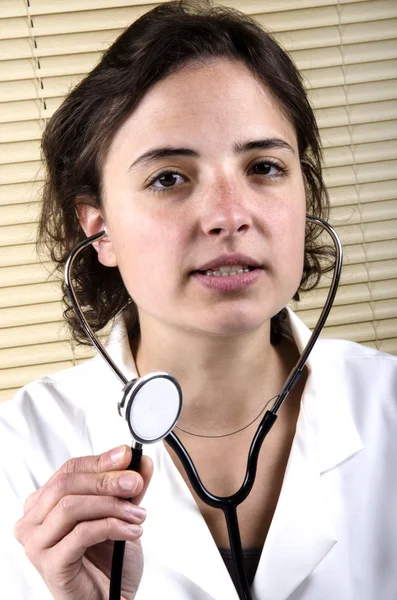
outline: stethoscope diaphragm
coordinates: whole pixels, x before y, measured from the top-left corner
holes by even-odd
[[[119,414],[125,418],[134,439],[139,442],[145,444],[158,442],[168,435],[178,420],[182,407],[182,393],[181,388],[177,380],[167,373],[159,372],[154,372],[127,383],[124,387],[122,400],[118,405]]]

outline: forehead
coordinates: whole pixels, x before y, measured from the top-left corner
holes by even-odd
[[[223,59],[218,59],[203,63],[190,63],[157,83],[148,91],[117,133],[112,144],[114,150],[133,139],[138,152],[144,146],[160,143],[185,143],[190,139],[192,143],[199,144],[207,142],[219,150],[224,142],[226,146],[242,138],[281,137],[297,149],[295,129],[269,91],[256,79],[245,65],[240,62]]]

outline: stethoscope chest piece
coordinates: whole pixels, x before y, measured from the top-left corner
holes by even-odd
[[[155,372],[129,382],[123,387],[123,399],[118,405],[119,414],[125,418],[134,439],[139,442],[144,444],[158,442],[170,433],[178,419],[182,408],[182,393],[181,388],[177,380],[169,374],[161,372]]]

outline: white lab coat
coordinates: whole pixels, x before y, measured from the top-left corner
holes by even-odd
[[[313,351],[296,431],[278,503],[252,586],[253,600],[397,600],[397,358],[353,343],[336,340],[320,340]],[[45,600],[52,598],[40,577],[26,558],[22,547],[13,539],[12,527],[22,513],[23,502],[27,495],[42,485],[69,457],[100,453],[120,444],[132,442],[127,427],[118,414],[116,405],[120,398],[121,384],[99,356],[90,361],[28,385],[12,401],[0,406],[1,481],[0,550],[0,596],[17,600]],[[193,498],[161,442],[144,448],[154,461],[154,476],[143,503],[148,512],[142,539],[145,563],[144,576],[135,600],[239,600],[218,550]],[[123,327],[119,324],[113,331],[109,347],[110,354],[129,379],[135,377],[135,368]],[[293,334],[300,351],[308,339],[309,331],[297,317],[290,313]]]

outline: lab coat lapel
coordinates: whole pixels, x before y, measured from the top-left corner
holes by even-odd
[[[186,579],[186,584],[192,582],[215,600],[238,600],[238,596],[212,536],[186,484],[173,463],[171,458],[162,444],[157,444],[151,456],[154,463],[154,476],[145,499],[145,506],[147,510],[147,519],[144,526],[145,534],[143,542],[148,560],[157,562],[160,567],[177,573]]]
[[[255,600],[286,600],[328,554],[337,542],[336,530],[326,497],[323,478],[327,472],[333,469],[362,448],[362,444],[348,409],[348,403],[341,376],[341,366],[325,360],[324,354],[318,355],[314,349],[308,364],[309,374],[302,400],[300,413],[280,496],[258,567],[253,586],[253,596]],[[301,353],[310,335],[309,331],[291,312],[290,319],[294,338]]]
[[[301,411],[295,438],[289,459],[280,496],[258,567],[253,586],[254,598],[259,600],[285,600],[292,592],[311,572],[333,547],[336,542],[336,534],[322,495],[319,469],[316,463],[316,450],[315,441],[304,411]]]

